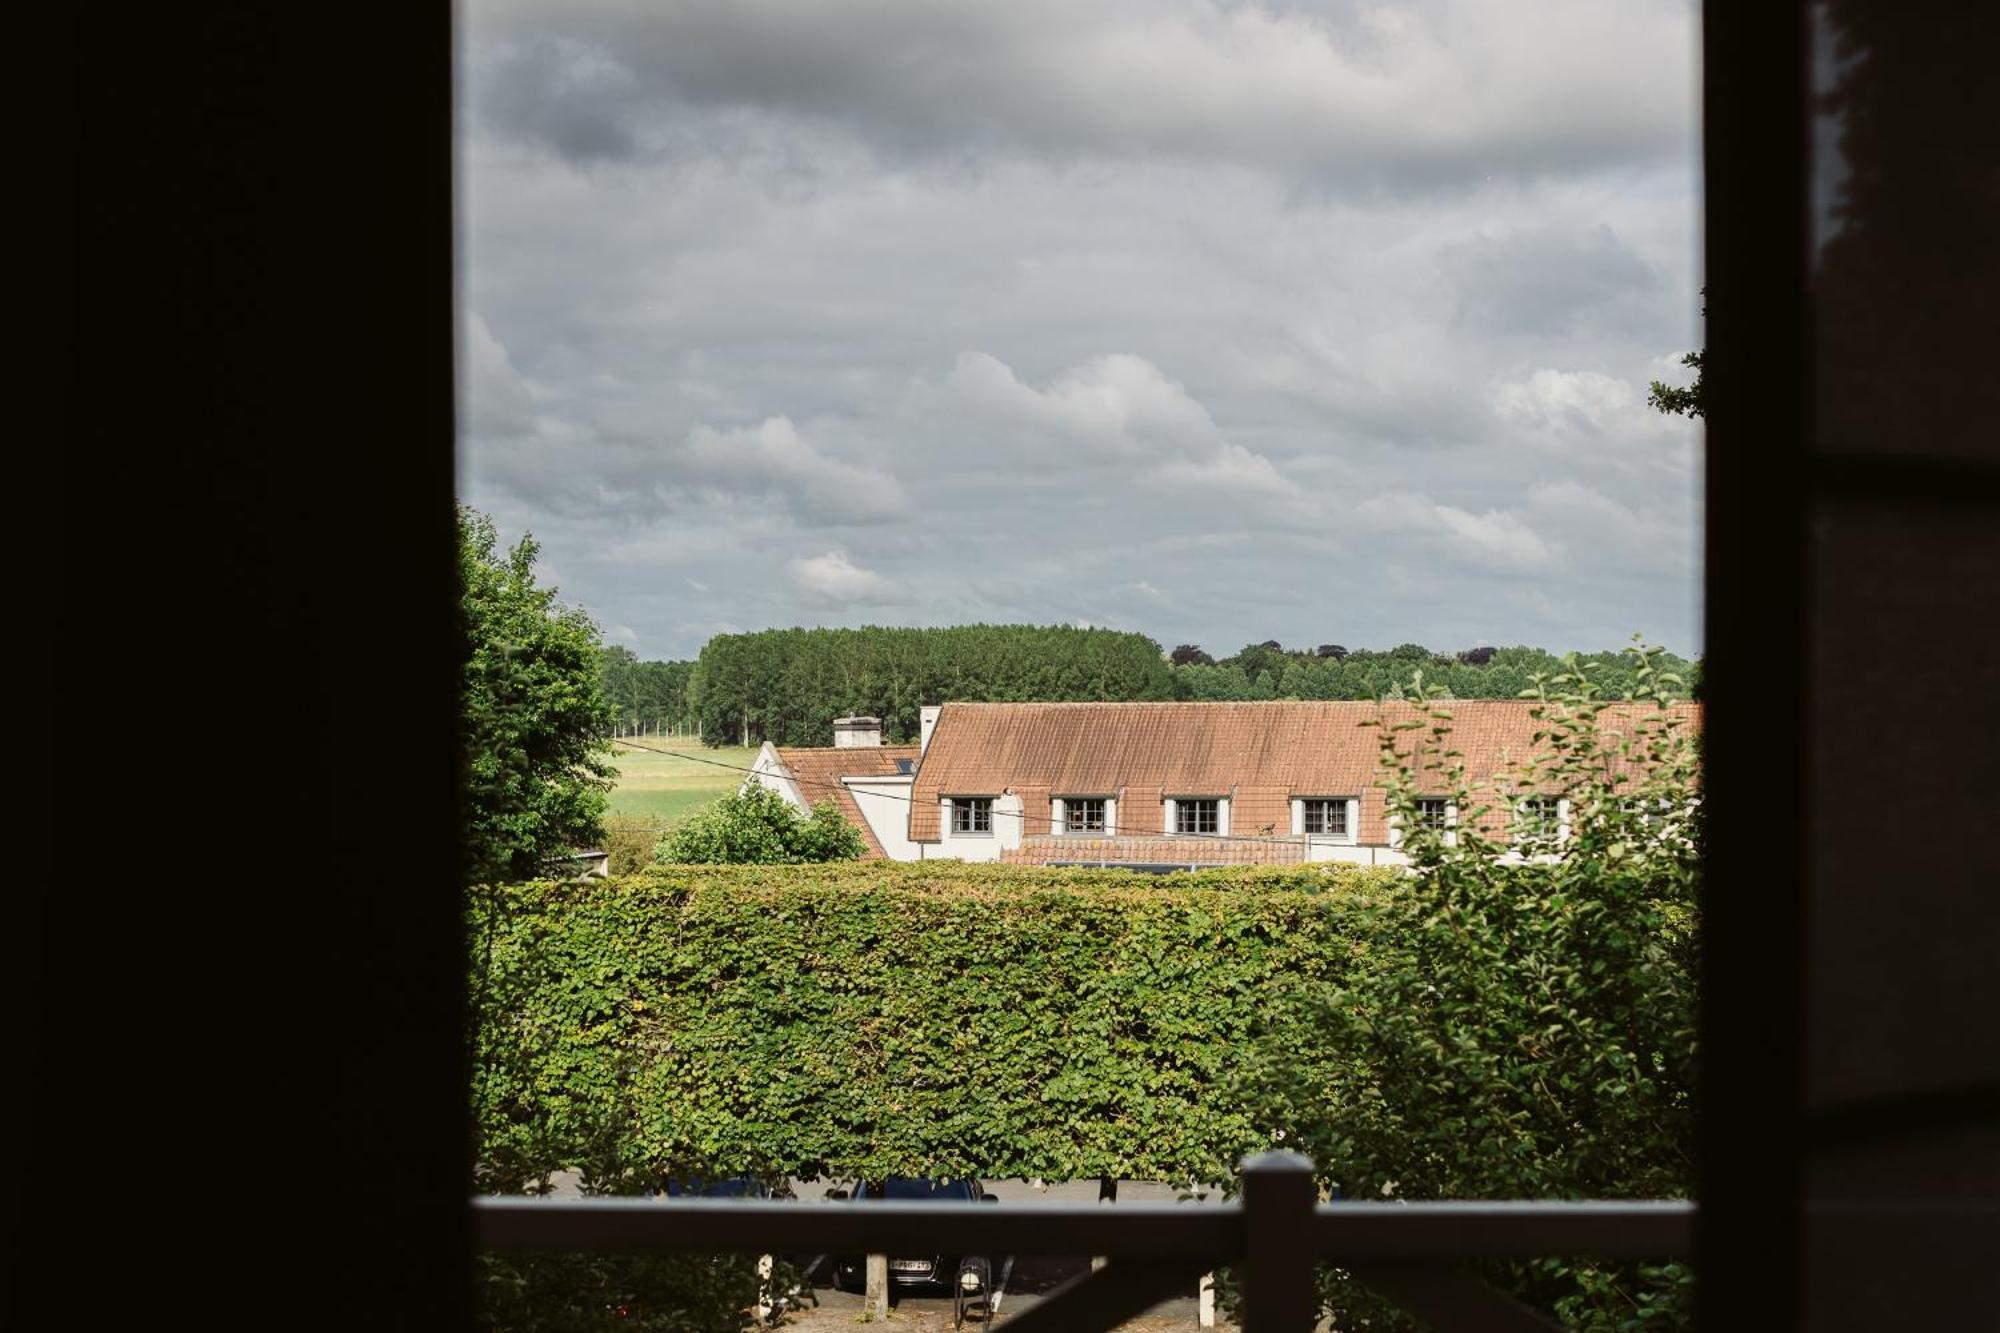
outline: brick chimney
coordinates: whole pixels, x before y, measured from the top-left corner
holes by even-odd
[[[851,716],[834,719],[834,747],[841,748],[881,747],[882,743],[882,725],[880,717],[864,716]]]

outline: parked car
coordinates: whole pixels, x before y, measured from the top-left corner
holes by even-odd
[[[740,1175],[713,1181],[706,1181],[698,1177],[685,1180],[668,1180],[665,1191],[668,1198],[752,1198],[761,1199],[775,1197],[772,1188],[761,1180],[748,1175]],[[647,1197],[657,1197],[658,1191],[650,1188],[647,1192]]]
[[[796,1267],[767,1253],[757,1256],[756,1267],[760,1285],[756,1314],[761,1322],[770,1323],[786,1312],[816,1301]],[[775,1189],[764,1181],[748,1174],[708,1181],[698,1177],[668,1180],[663,1191],[649,1187],[645,1197],[658,1198],[663,1193],[669,1199],[694,1198],[784,1199],[794,1197],[787,1185]]]
[[[882,1181],[856,1182],[850,1189],[830,1191],[830,1197],[865,1201],[997,1203],[995,1195],[984,1193],[980,1181],[969,1179],[954,1180],[905,1177],[890,1177]],[[974,1259],[973,1272],[987,1275],[978,1279],[990,1285],[994,1265],[984,1257],[930,1254],[889,1257],[888,1278],[893,1287],[956,1287],[969,1259]],[[865,1286],[865,1262],[862,1256],[842,1256],[834,1258],[833,1279],[836,1289],[857,1290]]]

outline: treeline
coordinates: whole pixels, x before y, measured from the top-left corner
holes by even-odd
[[[1552,676],[1565,668],[1562,657],[1547,650],[1523,646],[1481,647],[1448,654],[1410,643],[1384,651],[1348,649],[1338,643],[1291,651],[1269,641],[1247,646],[1232,657],[1216,660],[1194,645],[1180,645],[1171,656],[1177,698],[1208,701],[1284,699],[1323,700],[1367,700],[1401,697],[1419,670],[1428,686],[1441,687],[1453,698],[1515,698],[1532,685],[1537,675]],[[1634,682],[1634,659],[1620,650],[1577,657],[1606,698],[1628,698]],[[1681,678],[1680,695],[1698,690],[1698,664],[1663,652],[1653,659],[1657,668]]]
[[[642,661],[629,649],[622,647],[600,648],[598,666],[604,694],[613,709],[613,733],[620,735],[667,735],[692,734],[698,725],[688,692],[696,663],[685,661]]]
[[[712,744],[828,745],[835,717],[858,714],[883,718],[886,742],[909,743],[918,738],[920,706],[947,701],[1088,701],[1168,700],[1177,697],[1170,668],[1155,640],[1135,633],[1065,627],[980,624],[945,628],[786,629],[716,636],[703,646],[690,687],[702,737]]]
[[[1339,643],[1288,649],[1273,639],[1219,659],[1188,643],[1164,655],[1156,641],[1136,633],[1052,626],[974,625],[948,628],[785,629],[717,636],[706,643],[697,662],[642,662],[627,648],[603,650],[604,685],[626,733],[697,733],[711,744],[830,745],[833,718],[853,714],[880,716],[890,743],[911,743],[918,737],[920,706],[948,701],[1007,702],[1099,700],[1364,700],[1401,697],[1417,674],[1455,698],[1513,698],[1565,665],[1557,654],[1535,647],[1477,647],[1449,654],[1410,643],[1385,650],[1349,649]],[[1626,698],[1633,685],[1633,660],[1621,651],[1580,655],[1605,697]],[[1655,666],[1682,678],[1684,692],[1698,693],[1698,663],[1660,653]]]

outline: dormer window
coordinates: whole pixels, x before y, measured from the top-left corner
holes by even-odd
[[[1560,836],[1562,828],[1562,812],[1560,799],[1553,796],[1532,796],[1521,801],[1516,812],[1514,832],[1516,841],[1522,842],[1535,841],[1543,842],[1552,841]]]
[[[1179,835],[1201,836],[1218,834],[1220,830],[1219,799],[1177,799],[1174,803],[1174,832]]]
[[[953,833],[970,835],[991,834],[993,830],[993,798],[951,798]]]
[[[1062,831],[1066,833],[1104,833],[1107,827],[1106,814],[1106,800],[1102,798],[1065,798],[1061,800],[1062,820]]]
[[[1305,834],[1343,838],[1351,836],[1347,799],[1310,798],[1302,802],[1302,830]]]
[[[1439,797],[1417,798],[1416,805],[1417,819],[1423,827],[1435,831],[1443,831],[1449,828],[1452,822],[1451,804],[1447,798]]]

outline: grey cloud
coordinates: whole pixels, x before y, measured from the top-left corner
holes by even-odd
[[[1664,284],[1657,271],[1622,242],[1609,228],[1601,224],[1575,233],[1548,226],[1473,239],[1446,249],[1439,259],[1460,298],[1459,317],[1481,331],[1513,336],[1590,335],[1628,321],[1636,309],[1661,304]]]
[[[627,84],[636,83],[651,102],[770,111],[848,127],[889,151],[940,157],[995,149],[1132,158],[1163,154],[1266,164],[1295,178],[1478,179],[1498,173],[1538,173],[1675,152],[1684,132],[1693,45],[1685,0],[1639,0],[1611,7],[1588,0],[1543,0],[1526,16],[1479,0],[1298,9],[1184,0],[1017,0],[1003,5],[912,0],[740,0],[727,4],[657,6],[630,0],[561,5],[486,0],[472,7],[470,29],[478,51],[499,51],[518,92],[491,94],[494,123],[548,138],[573,137],[593,156],[617,140],[605,124],[622,122],[628,143],[645,139]],[[595,53],[586,61],[567,45],[522,56],[551,28]],[[479,65],[478,89],[493,85]]]
[[[652,655],[685,655],[724,625],[1080,619],[1228,649],[1250,640],[1614,645],[1640,627],[1683,649],[1697,645],[1698,430],[1645,408],[1644,386],[1696,342],[1691,79],[1663,115],[1673,145],[1611,133],[1592,154],[1535,130],[1530,68],[1585,122],[1603,69],[1629,65],[1632,41],[1692,42],[1692,24],[1676,3],[1624,11],[1633,31],[1601,43],[1579,7],[1319,6],[1300,43],[1221,41],[1239,19],[1202,3],[1166,7],[1153,45],[1126,43],[1137,9],[1124,3],[910,11],[891,3],[814,6],[505,7],[478,0],[471,8],[472,109],[466,135],[464,487],[510,534],[531,527],[573,595]],[[1269,76],[1272,106],[1296,105],[1274,62],[1334,59],[1418,91],[1464,76],[1445,117],[1492,104],[1494,123],[1410,146],[1437,125],[1351,121],[1323,163],[1311,131],[1272,126],[1191,75],[1133,93],[1133,59],[1244,63]],[[1367,169],[1420,173],[1456,161],[1453,191],[1300,190],[1325,161]],[[897,70],[933,47],[965,81],[961,107]],[[1083,62],[1129,93],[1108,108],[1063,61]],[[1672,50],[1638,81],[1683,78]],[[1259,24],[1305,21],[1244,6]],[[1463,158],[1486,134],[1491,160]]]
[[[586,163],[630,158],[639,149],[633,126],[649,99],[637,76],[600,45],[543,31],[530,31],[513,36],[481,51],[469,99],[477,117],[494,131],[544,148],[564,158]]]

